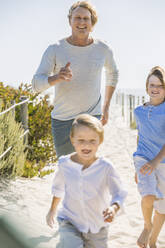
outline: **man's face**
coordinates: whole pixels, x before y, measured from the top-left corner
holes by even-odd
[[[92,25],[91,14],[89,10],[85,8],[81,7],[77,7],[77,8],[73,10],[72,15],[70,18],[70,25],[72,29],[72,34],[80,38],[87,37],[92,30]]]

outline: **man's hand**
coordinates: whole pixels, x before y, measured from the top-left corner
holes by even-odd
[[[104,105],[103,103],[102,115],[101,119],[102,125],[106,125],[108,123],[109,113],[109,108],[111,99],[115,89],[115,87],[109,85],[108,84],[105,88]]]
[[[70,66],[70,62],[69,62],[64,66],[66,67],[62,67],[57,75],[57,79],[59,82],[62,81],[71,81],[72,77],[72,72]]]
[[[68,62],[65,66],[60,69],[59,73],[53,76],[50,76],[48,79],[49,84],[52,86],[53,86],[58,83],[66,81],[68,82],[71,81],[72,77],[72,71],[70,67],[70,62]]]
[[[102,125],[106,125],[108,123],[109,113],[109,108],[107,107],[103,107],[102,116],[101,117],[101,121]]]

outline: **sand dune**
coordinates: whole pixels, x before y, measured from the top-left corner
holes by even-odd
[[[116,248],[137,248],[136,240],[143,227],[142,215],[140,208],[140,198],[136,188],[136,185],[134,181],[134,170],[132,158],[132,154],[136,148],[136,130],[130,130],[124,122],[121,116],[119,106],[113,106],[111,107],[109,124],[105,128],[105,139],[104,144],[100,146],[99,154],[110,159],[113,163],[121,177],[124,184],[128,191],[128,196],[125,205],[125,213],[119,216],[110,224],[109,241],[109,247]],[[42,247],[47,248],[55,248],[58,241],[57,222],[53,230],[46,225],[45,218],[51,202],[51,193],[50,195],[51,183],[54,175],[52,174],[41,179],[40,178],[26,179],[17,179],[16,181],[4,182],[0,182],[0,214],[10,214],[17,222],[17,227],[26,233],[28,239],[33,243],[36,248]],[[164,225],[159,238],[158,247],[161,248],[165,248],[165,227]]]

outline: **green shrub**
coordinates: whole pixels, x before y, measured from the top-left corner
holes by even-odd
[[[48,96],[44,96],[41,101],[39,94],[34,94],[31,90],[31,86],[26,84],[25,85],[21,84],[17,90],[9,86],[4,87],[3,83],[0,83],[0,97],[2,101],[2,110],[8,108],[10,104],[13,99],[16,103],[20,102],[20,98],[22,95],[28,97],[30,101],[28,105],[28,122],[29,132],[27,150],[27,156],[26,161],[24,164],[24,170],[22,175],[26,177],[32,177],[38,175],[40,177],[42,170],[48,162],[54,163],[57,159],[55,153],[51,131],[51,120],[50,113],[52,109],[52,106],[49,106],[47,99],[48,99]],[[15,118],[17,122],[20,122],[20,106],[17,106],[15,112]]]
[[[23,136],[21,139],[20,136],[23,135],[23,131],[24,132],[19,122],[17,124],[11,112],[6,113],[0,116],[0,141],[1,139],[0,146],[0,155],[4,153],[10,146],[11,150],[7,153],[0,160],[0,176],[9,178],[10,177],[20,176],[23,175],[24,165],[26,158],[25,146],[26,146],[23,141]],[[0,107],[0,111],[1,113],[1,109]]]

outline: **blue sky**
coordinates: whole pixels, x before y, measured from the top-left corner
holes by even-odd
[[[91,3],[95,6],[99,16],[99,20],[95,27],[93,34],[94,38],[99,38],[108,42],[112,48],[120,74],[118,88],[144,88],[146,77],[150,68],[156,65],[165,66],[165,34],[164,30],[165,24],[165,0],[91,0]],[[52,44],[61,38],[69,36],[71,31],[67,18],[68,10],[74,1],[70,0],[6,0],[0,2],[0,69],[0,80],[6,84],[17,87],[21,82],[29,84],[39,64],[43,53],[49,44]]]

